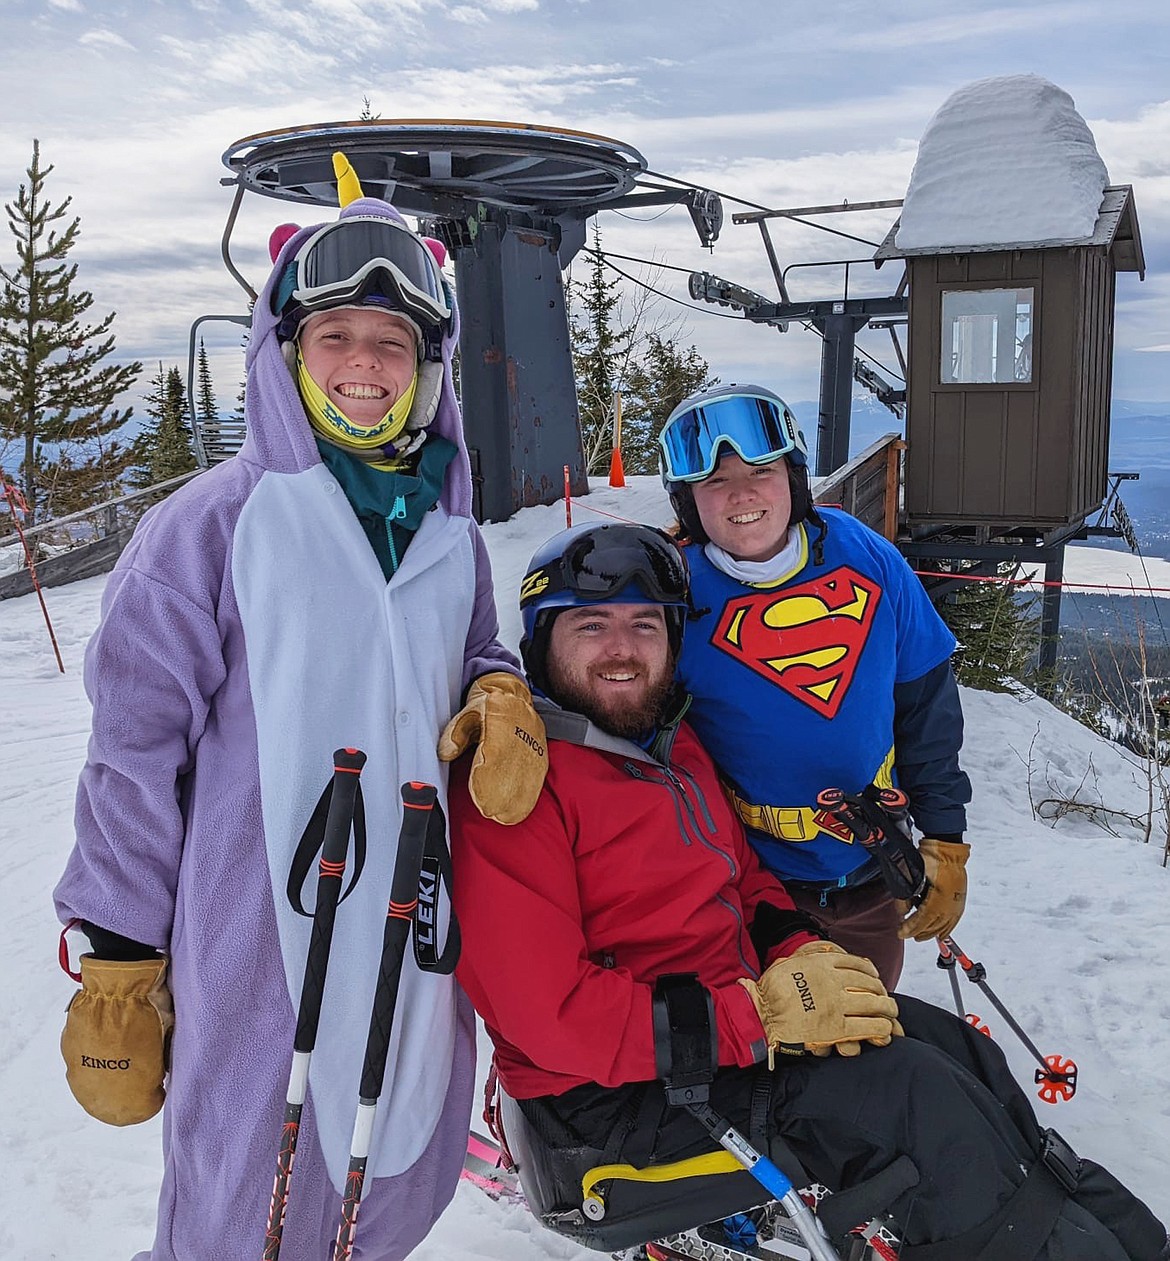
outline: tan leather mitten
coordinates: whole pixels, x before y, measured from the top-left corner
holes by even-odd
[[[502,824],[513,825],[523,821],[536,805],[547,771],[547,740],[543,722],[533,706],[531,694],[525,683],[514,674],[501,671],[483,675],[470,685],[465,705],[450,721],[441,735],[438,750],[441,761],[452,761],[477,743],[469,777],[469,794],[482,815]]]
[[[967,893],[966,865],[971,848],[966,842],[949,842],[925,836],[918,845],[929,886],[919,905],[899,927],[899,936],[921,942],[948,935],[953,931],[964,911]]]
[[[871,961],[845,953],[839,946],[823,941],[802,945],[792,956],[774,961],[757,982],[742,977],[740,982],[749,992],[765,1030],[769,1050],[827,1056],[834,1048],[844,1056],[859,1055],[861,1041],[886,1046],[893,1036],[901,1035],[895,1000],[888,996]]]
[[[88,1113],[107,1124],[122,1126],[143,1122],[158,1113],[165,1099],[164,1080],[167,1069],[168,1043],[174,1020],[172,999],[165,980],[167,960],[161,957],[142,961],[103,961],[88,954],[81,956],[82,987],[70,1002],[61,1042],[68,1084],[75,1098]]]

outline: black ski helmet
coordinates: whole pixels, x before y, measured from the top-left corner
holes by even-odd
[[[683,628],[689,604],[689,577],[681,548],[666,532],[646,524],[582,524],[559,532],[540,546],[531,559],[519,593],[523,630],[519,649],[532,687],[547,695],[547,651],[553,621],[564,609],[606,603],[663,605],[671,652],[676,660],[681,647]]]
[[[793,412],[780,396],[762,386],[732,383],[702,391],[683,400],[668,417],[659,439],[661,477],[685,537],[702,545],[710,540],[702,525],[691,490],[693,482],[711,474],[722,455],[731,452],[751,463],[761,464],[784,458],[791,496],[790,526],[807,519],[823,529],[823,523],[815,509],[809,482],[807,444]],[[686,445],[697,466],[707,468],[704,476],[672,477],[671,455]],[[754,445],[748,450],[737,435],[736,425],[755,426]],[[672,441],[685,432],[690,442]]]

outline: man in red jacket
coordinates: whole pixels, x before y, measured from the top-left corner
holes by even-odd
[[[500,1082],[544,1143],[570,1150],[591,1149],[593,1164],[661,1165],[711,1150],[711,1140],[686,1110],[668,1107],[659,1078],[661,1065],[706,1045],[713,1106],[790,1170],[838,1190],[867,1181],[908,1155],[918,1174],[888,1205],[908,1245],[955,1242],[954,1258],[977,1256],[1043,1203],[1051,1217],[1034,1248],[1014,1261],[1154,1261],[1167,1243],[1163,1226],[1107,1172],[1047,1140],[994,1045],[949,1014],[912,999],[888,997],[872,964],[826,941],[818,923],[796,910],[781,884],[759,866],[708,757],[682,718],[687,703],[671,682],[687,612],[687,573],[673,540],[647,526],[605,525],[566,530],[536,552],[522,587],[523,657],[549,735],[548,781],[526,823],[509,829],[479,815],[466,789],[466,765],[455,767],[450,792],[456,911],[464,934],[459,976],[491,1035]],[[689,1011],[706,1010],[709,1027],[680,1041],[655,1030],[656,984],[680,973]],[[647,1190],[614,1187],[610,1208]],[[581,1190],[565,1183],[562,1198],[581,1206]]]

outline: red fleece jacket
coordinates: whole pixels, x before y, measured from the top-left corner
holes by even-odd
[[[462,928],[463,948],[457,974],[492,1036],[501,1084],[514,1099],[561,1093],[587,1081],[610,1087],[656,1076],[651,1010],[653,983],[664,972],[695,972],[713,994],[720,1065],[749,1066],[765,1056],[763,1029],[750,997],[736,979],[758,976],[761,964],[748,932],[763,901],[783,912],[794,908],[782,885],[760,867],[722,790],[714,766],[686,724],[679,729],[670,760],[674,783],[659,764],[550,739],[548,777],[537,806],[526,822],[510,828],[482,818],[467,792],[468,758],[453,768],[449,794],[454,875],[453,903]],[[767,964],[815,937],[798,930],[768,950]]]

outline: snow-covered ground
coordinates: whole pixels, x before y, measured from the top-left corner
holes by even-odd
[[[973,781],[971,897],[957,941],[987,966],[989,982],[1045,1054],[1056,1052],[1078,1061],[1082,1084],[1072,1102],[1039,1109],[1079,1150],[1110,1165],[1166,1219],[1170,1214],[1164,1155],[1170,1142],[1170,999],[1163,971],[1170,873],[1160,865],[1166,820],[1157,819],[1162,838],[1145,845],[1124,817],[1145,811],[1145,790],[1129,758],[1042,702],[966,691],[967,740],[964,761]],[[59,675],[35,596],[0,603],[0,865],[0,920],[5,930],[0,998],[0,1257],[7,1261],[123,1261],[150,1243],[160,1163],[160,1121],[116,1131],[88,1118],[68,1095],[57,1047],[63,1011],[74,986],[55,966],[58,935],[49,896],[70,848],[73,785],[84,756],[89,714],[81,683],[82,652],[96,621],[104,579],[96,578],[46,593],[67,669]],[[592,1255],[536,1227],[520,1208],[495,1203],[464,1184],[450,1209],[415,1256],[421,1261],[482,1258],[488,1261],[582,1260]],[[534,546],[565,523],[564,506],[528,510],[485,531],[493,560],[504,637],[515,645],[520,629],[514,602],[519,580]],[[644,478],[624,490],[599,489],[574,508],[575,520],[602,519],[605,513],[663,524],[671,516],[656,479]],[[930,946],[911,944],[904,989],[947,1006],[951,993]],[[978,991],[964,981],[965,1004],[991,1025],[1026,1083],[1031,1081],[1033,1063]],[[1054,827],[1033,818],[1033,803],[1074,798],[1106,808],[1115,836],[1080,812],[1068,814]],[[1114,553],[1094,552],[1103,562],[1124,559]]]
[[[1066,591],[1103,591],[1111,595],[1153,594],[1161,598],[1170,598],[1170,560],[1157,557],[1145,557],[1130,553],[1076,545],[1066,548],[1064,578]],[[1042,568],[1037,576],[1043,578]]]

